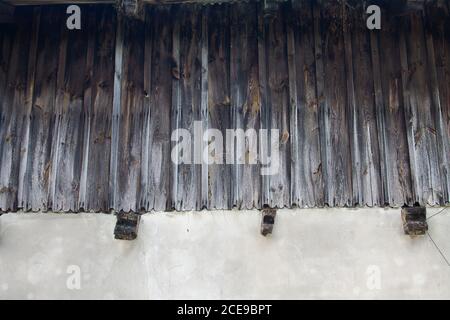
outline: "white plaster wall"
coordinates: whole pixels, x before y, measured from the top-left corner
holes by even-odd
[[[114,299],[118,298],[157,299],[303,299],[348,298],[365,299],[450,298],[450,267],[443,257],[450,257],[450,209],[430,219],[430,235],[443,254],[439,252],[429,236],[412,239],[403,234],[399,210],[369,209],[351,210],[347,209],[279,210],[273,236],[265,238],[259,234],[260,214],[256,211],[225,211],[190,213],[157,213],[143,216],[137,240],[131,242],[115,240],[113,236],[115,216],[103,214],[7,214],[0,217],[0,299]],[[80,289],[73,288],[74,276],[80,271]],[[441,209],[428,209],[428,217]]]

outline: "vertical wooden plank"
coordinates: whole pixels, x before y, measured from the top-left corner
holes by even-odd
[[[28,60],[29,56],[32,30],[33,12],[30,8],[24,8],[17,12],[22,22],[18,25],[9,61],[7,80],[7,85],[2,102],[2,125],[0,128],[0,152],[0,208],[2,211],[17,210],[17,196],[19,181],[19,176],[22,141],[25,125],[25,120],[27,116],[26,107],[28,68]]]
[[[374,96],[375,97],[373,79],[374,75],[372,68],[369,32],[365,26],[363,6],[358,6],[350,12],[346,7],[347,17],[344,27],[344,36],[346,60],[347,82],[349,102],[349,121],[351,130],[350,138],[352,145],[352,167],[353,205],[370,206],[377,206],[383,203],[380,170],[380,158]]]
[[[360,143],[361,134],[359,131],[358,124],[359,106],[357,106],[355,91],[353,55],[353,47],[352,43],[354,31],[353,28],[355,27],[353,19],[355,18],[345,5],[342,3],[343,25],[343,38],[345,50],[345,61],[346,83],[348,102],[348,122],[350,130],[350,134],[352,170],[352,200],[351,205],[364,205],[363,192],[362,169]]]
[[[289,89],[287,63],[286,39],[283,21],[282,9],[280,7],[274,14],[266,15],[260,11],[259,24],[260,70],[261,90],[266,95],[262,103],[263,113],[263,123],[262,128],[269,130],[268,138],[266,142],[260,140],[260,147],[264,149],[263,144],[267,144],[270,162],[267,167],[274,165],[277,167],[274,172],[264,178],[263,205],[267,204],[272,207],[283,207],[290,204],[290,164],[288,164],[288,159],[290,155],[289,132]],[[279,151],[271,149],[271,142],[272,138],[270,133],[272,129],[279,130]],[[275,157],[278,153],[278,159]]]
[[[379,44],[380,32],[378,31],[369,31],[370,41],[371,59],[373,71],[373,82],[376,117],[378,132],[378,137],[380,157],[380,171],[382,194],[382,200],[381,205],[397,205],[399,204],[392,203],[389,197],[391,190],[389,180],[390,179],[388,167],[392,165],[389,162],[387,153],[388,151],[387,143],[386,114],[384,109],[383,94],[381,75],[381,68]]]
[[[21,153],[18,186],[18,207],[22,208],[26,206],[27,199],[25,197],[24,190],[25,188],[27,167],[28,163],[28,155],[30,140],[30,136],[31,116],[34,99],[35,80],[36,72],[36,63],[38,47],[40,22],[41,18],[41,8],[36,6],[33,10],[33,14],[32,33],[28,59],[27,85],[25,106],[24,133],[20,136],[21,142]]]
[[[174,89],[173,106],[175,110],[175,129],[185,129],[190,133],[192,146],[190,164],[183,163],[178,165],[178,168],[174,172],[177,177],[177,182],[175,198],[175,206],[176,210],[189,210],[200,209],[202,204],[201,181],[201,164],[194,165],[194,161],[195,155],[200,153],[195,149],[201,146],[201,143],[195,142],[194,127],[194,121],[201,121],[201,39],[202,33],[201,22],[201,13],[197,6],[187,5],[180,5],[174,35],[174,54],[175,66],[172,71],[174,79]]]
[[[275,17],[271,22],[269,29],[269,75],[268,80],[271,93],[271,124],[270,129],[279,129],[279,161],[277,173],[270,176],[270,191],[271,197],[270,202],[272,207],[276,207],[281,208],[290,206],[290,157],[291,153],[290,144],[290,130],[289,119],[290,115],[289,104],[289,86],[286,37],[284,21],[285,17],[283,13],[283,5],[280,6]],[[274,150],[271,150],[271,166],[274,167],[272,162],[276,162],[276,158],[274,158]]]
[[[346,206],[351,205],[352,193],[351,150],[349,136],[349,129],[347,104],[348,102],[346,88],[345,59],[345,52],[342,28],[342,16],[340,13],[341,8],[340,4],[327,2],[322,5],[322,29],[324,61],[324,89],[325,109],[323,113],[324,137],[322,147],[325,148],[327,167],[327,179],[326,183],[328,195],[327,200],[329,206]]]
[[[258,47],[258,70],[259,86],[261,101],[260,130],[265,129],[265,130],[270,129],[270,109],[269,105],[270,101],[270,93],[268,80],[268,56],[267,49],[268,28],[269,18],[264,16],[263,4],[258,3],[257,11],[258,27],[257,31]],[[266,175],[262,175],[261,180],[261,207],[270,206],[270,177]],[[261,163],[261,158],[268,156],[270,151],[269,148],[270,138],[266,136],[266,142],[260,134],[258,138],[259,148],[259,153],[258,155]]]
[[[241,129],[245,132],[253,132],[257,134],[260,127],[261,101],[261,95],[259,87],[258,67],[257,26],[257,5],[253,3],[232,5],[231,9],[230,46],[230,88],[233,128]],[[251,148],[249,140],[240,149],[235,144],[234,153],[235,164],[232,173],[232,206],[243,209],[261,208],[261,180],[260,167]]]
[[[322,160],[320,169],[321,169],[323,177],[324,205],[332,206],[332,200],[331,198],[334,193],[334,189],[329,175],[331,168],[331,153],[330,130],[329,117],[328,119],[329,107],[325,100],[325,81],[324,58],[324,42],[322,36],[323,30],[321,9],[317,2],[313,2],[314,38],[314,52],[315,60],[316,82],[316,93],[319,116],[320,147]]]
[[[83,96],[82,125],[83,134],[81,168],[79,193],[76,211],[86,210],[87,193],[88,185],[88,170],[90,147],[90,141],[92,137],[91,132],[92,117],[94,112],[93,103],[93,86],[95,50],[96,20],[97,19],[95,7],[88,7],[88,21],[87,28],[88,36],[86,45],[87,45],[86,59],[84,91]]]
[[[309,208],[323,205],[324,201],[323,197],[322,164],[320,148],[319,111],[318,100],[316,94],[316,74],[315,57],[314,24],[312,7],[310,2],[304,3],[295,2],[291,11],[291,19],[287,19],[288,57],[290,77],[289,81],[291,101],[291,157],[292,161],[291,178],[291,201],[293,205]],[[291,79],[296,79],[294,83]]]
[[[213,154],[216,163],[209,165],[208,169],[209,181],[209,194],[208,209],[220,209],[231,208],[231,170],[234,165],[226,164],[226,129],[232,129],[229,74],[230,68],[230,44],[229,21],[229,8],[225,5],[219,6],[211,6],[208,15],[208,32],[207,39],[208,50],[208,61],[207,65],[208,75],[208,128],[220,131],[223,138],[223,154]]]
[[[4,143],[4,139],[3,139],[5,131],[3,130],[7,125],[6,119],[8,118],[8,114],[7,110],[6,101],[8,101],[8,75],[10,64],[10,59],[13,47],[13,41],[15,37],[16,32],[16,28],[12,25],[3,26],[0,31],[1,34],[0,39],[0,46],[1,44],[0,53],[0,166],[2,163],[2,153]],[[0,211],[2,211],[5,204],[4,202],[4,198],[0,196]]]
[[[287,49],[288,70],[289,82],[289,94],[290,116],[290,123],[291,165],[291,177],[290,193],[291,203],[293,206],[302,205],[301,186],[300,178],[301,172],[301,167],[299,149],[300,145],[299,136],[299,111],[298,113],[299,108],[298,104],[299,96],[297,89],[298,84],[297,79],[296,61],[301,52],[297,53],[295,43],[295,33],[300,27],[296,18],[298,12],[293,13],[293,8],[290,7],[291,14],[285,13],[288,17],[286,25]]]
[[[85,76],[88,33],[88,18],[82,21],[81,30],[69,30],[66,55],[66,62],[65,73],[61,75],[63,82],[62,90],[60,93],[59,107],[60,113],[60,124],[57,135],[59,139],[58,144],[57,165],[51,168],[55,171],[56,178],[54,200],[52,209],[56,211],[75,211],[78,204],[83,150],[83,129],[84,125],[83,116],[83,111]],[[66,28],[63,24],[61,27]]]
[[[147,203],[144,203],[148,210],[154,209],[159,211],[169,209],[171,209],[170,199],[171,169],[172,162],[171,157],[171,110],[172,76],[171,72],[172,64],[172,24],[170,7],[162,7],[164,8],[153,9],[150,13],[150,19],[146,23],[149,29],[146,37],[146,41],[151,41],[146,48],[145,61],[149,68],[145,68],[147,74],[145,78],[149,97],[148,97],[150,122],[149,129],[148,150],[149,154],[147,189]],[[151,69],[151,76],[149,73]]]
[[[144,106],[143,115],[144,119],[142,134],[141,158],[142,160],[141,164],[140,195],[139,209],[142,209],[148,211],[153,208],[154,202],[154,198],[150,190],[151,184],[149,173],[151,167],[150,156],[153,137],[153,131],[151,125],[151,117],[152,115],[151,108],[152,76],[152,39],[154,35],[152,31],[152,18],[150,8],[145,8],[145,29],[144,40],[145,44],[144,51]]]
[[[431,101],[429,84],[426,76],[427,68],[425,41],[422,18],[420,13],[414,13],[407,16],[403,17],[403,27],[401,31],[400,44],[402,72],[403,88],[405,103],[405,117],[407,126],[408,144],[410,152],[411,168],[415,189],[415,200],[423,205],[436,205],[442,202],[442,188],[439,175],[439,167],[437,153],[436,128],[431,112]]]
[[[56,200],[57,170],[59,163],[60,155],[59,151],[61,142],[60,141],[60,133],[62,125],[63,104],[65,91],[65,77],[66,71],[67,51],[69,34],[67,28],[63,25],[59,26],[60,30],[60,40],[58,54],[58,63],[56,81],[55,113],[55,122],[52,134],[51,155],[51,163],[49,167],[50,175],[49,191],[48,193],[49,201],[48,199],[49,207],[54,211],[58,211],[58,204]]]
[[[172,13],[175,18],[173,23],[174,25],[172,35],[172,54],[173,64],[171,70],[172,79],[171,116],[171,126],[172,132],[180,128],[181,122],[181,90],[180,69],[181,57],[180,50],[181,40],[180,42],[181,23],[180,19],[181,15],[174,9]],[[173,160],[174,154],[178,156],[180,155],[180,149],[178,141],[171,141],[172,152],[171,159],[172,160],[171,173],[172,177],[171,182],[171,210],[181,210],[178,193],[179,191],[179,165]]]
[[[110,209],[117,210],[119,209],[117,191],[118,193],[117,182],[119,142],[120,118],[121,113],[122,93],[123,60],[124,50],[124,18],[118,14],[117,18],[115,47],[114,68],[113,102],[112,118],[111,139],[110,173],[109,179]]]
[[[109,188],[111,152],[111,138],[112,134],[111,130],[113,110],[113,103],[115,71],[115,50],[116,14],[113,8],[105,7],[100,10],[95,10],[96,14],[96,29],[94,43],[94,61],[91,81],[89,83],[91,87],[92,104],[90,115],[90,121],[85,124],[89,126],[89,138],[87,142],[88,154],[84,156],[87,161],[85,210],[101,211],[106,212],[110,209],[110,205],[109,200],[111,195]]]
[[[380,99],[380,90],[382,93],[382,103],[378,100],[377,105],[377,116],[378,122],[384,124],[378,128],[383,135],[380,141],[384,147],[379,148],[384,158],[385,172],[385,203],[389,203],[392,206],[401,206],[405,204],[411,205],[413,202],[410,162],[404,112],[404,103],[402,90],[403,84],[401,63],[399,45],[399,27],[394,17],[383,15],[382,20],[383,27],[379,34],[378,42],[373,38],[371,44],[372,52],[376,99]],[[378,70],[380,73],[380,83],[377,85],[376,75]]]
[[[171,103],[170,93],[171,83],[171,39],[170,12],[168,7],[151,8],[146,13],[145,54],[144,63],[144,93],[146,93],[144,115],[143,144],[141,182],[141,207],[147,210],[164,210],[168,209],[170,197],[169,182],[171,161],[170,156],[170,117],[171,113],[169,107]]]
[[[143,128],[144,116],[143,118],[144,90],[144,72],[143,68],[144,62],[145,39],[144,41],[145,30],[143,21],[134,19],[125,19],[123,68],[122,87],[119,133],[119,140],[117,172],[117,204],[120,209],[126,212],[134,211],[138,211],[141,182],[141,155]]]
[[[34,95],[31,110],[29,135],[30,139],[29,143],[28,160],[24,183],[24,209],[36,211],[41,210],[48,210],[49,206],[48,201],[48,193],[50,181],[51,161],[52,132],[54,129],[54,112],[56,93],[56,80],[58,64],[58,53],[60,37],[60,33],[54,31],[60,29],[61,21],[62,11],[57,8],[52,7],[43,9],[39,37],[36,64],[36,69]]]
[[[200,89],[201,93],[200,102],[200,116],[202,127],[202,132],[208,129],[209,121],[209,61],[209,14],[210,10],[204,7],[202,8],[201,33],[201,59],[200,57],[201,70]],[[209,170],[209,165],[202,160],[201,167],[201,172],[200,185],[199,189],[201,193],[201,200],[200,208],[202,209],[209,208],[214,206],[209,199],[210,191],[210,186],[209,181],[210,177]],[[201,141],[202,149],[203,150],[208,147],[208,141]],[[225,70],[226,75],[229,70]]]
[[[443,200],[441,204],[450,203],[450,117],[449,113],[450,95],[450,70],[449,66],[450,62],[449,56],[450,46],[450,18],[448,8],[441,6],[428,6],[425,17],[426,21],[426,27],[425,32],[427,51],[429,77],[431,89],[432,107],[431,111],[434,116],[436,127],[436,134],[438,146],[438,157],[440,174],[443,192]]]

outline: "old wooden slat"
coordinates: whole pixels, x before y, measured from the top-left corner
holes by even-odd
[[[233,129],[232,120],[231,118],[232,114],[230,96],[230,83],[229,79],[230,61],[230,47],[229,10],[228,6],[219,6],[211,7],[208,16],[208,46],[209,50],[208,59],[208,112],[209,116],[208,121],[208,127],[219,131],[223,138],[223,149],[221,154],[217,154],[217,150],[210,156],[214,157],[215,163],[209,165],[208,169],[209,181],[209,193],[208,209],[223,209],[231,207],[231,185],[232,165],[226,163],[226,130]]]
[[[209,26],[208,17],[209,9],[205,8],[202,8],[201,27],[201,44],[200,63],[201,67],[200,86],[201,95],[200,100],[200,107],[201,131],[204,132],[207,130],[209,122],[209,47]],[[200,198],[200,208],[203,209],[209,208],[211,204],[209,197],[210,193],[210,186],[209,181],[210,177],[209,172],[209,164],[202,160],[201,166],[200,181],[200,185],[199,189],[201,194]],[[203,151],[208,147],[208,141],[203,140],[201,143]],[[226,69],[225,74],[228,73]]]
[[[402,89],[402,76],[400,58],[398,26],[393,17],[383,15],[382,23],[383,27],[379,34],[379,42],[372,41],[374,75],[376,75],[376,70],[380,70],[381,87],[383,104],[377,103],[377,118],[379,122],[383,123],[384,131],[382,140],[384,148],[380,148],[380,151],[384,157],[385,172],[386,172],[384,180],[386,198],[385,203],[398,207],[404,204],[413,204],[409,154],[404,113],[404,107]],[[375,89],[376,97],[380,94],[380,89]],[[376,60],[378,52],[380,63]],[[380,68],[375,68],[376,64],[380,65]],[[379,130],[383,127],[379,126]]]
[[[83,131],[82,156],[79,191],[78,198],[78,202],[77,206],[80,210],[84,210],[86,208],[88,175],[88,169],[90,148],[91,132],[91,125],[93,113],[93,85],[95,50],[96,21],[97,17],[93,8],[88,8],[88,23],[87,27],[88,33],[86,58],[85,73],[85,79],[83,97],[82,125]]]
[[[50,176],[50,181],[48,185],[48,199],[49,207],[56,211],[58,210],[56,200],[57,171],[59,159],[60,139],[60,129],[62,125],[62,114],[63,112],[62,107],[64,98],[65,82],[65,75],[68,41],[68,30],[63,26],[59,26],[60,34],[60,39],[58,53],[58,63],[56,81],[55,111],[55,122],[52,134],[51,153],[51,162],[49,166]]]
[[[141,183],[141,208],[148,210],[166,210],[170,196],[169,184],[170,170],[170,113],[167,108],[170,104],[170,93],[171,75],[170,55],[171,33],[170,27],[164,22],[169,19],[170,11],[166,8],[158,11],[152,9],[146,12],[144,74],[144,87],[145,101],[142,148]]]
[[[321,164],[320,168],[323,177],[324,205],[331,205],[331,196],[333,193],[333,187],[330,183],[329,176],[331,155],[330,142],[330,126],[327,114],[329,114],[328,108],[328,104],[325,103],[325,93],[324,80],[325,76],[324,69],[324,52],[322,34],[323,30],[322,29],[321,19],[322,17],[320,7],[317,2],[313,2],[313,6],[314,38],[314,49],[316,80],[316,93],[319,118],[320,145],[321,155]]]
[[[426,74],[427,63],[424,32],[421,15],[416,13],[403,17],[403,27],[401,31],[400,44],[402,72],[403,88],[405,103],[405,118],[407,126],[408,146],[410,153],[410,160],[412,176],[414,177],[415,201],[425,205],[434,205],[439,204],[442,200],[442,188],[439,175],[439,169],[437,151],[436,130],[433,118],[431,112],[431,101],[429,85]]]
[[[260,7],[259,18],[258,35],[260,78],[261,89],[263,98],[261,106],[262,110],[262,121],[261,128],[268,130],[267,139],[260,139],[261,158],[267,171],[263,179],[263,200],[262,204],[281,208],[290,204],[290,166],[288,159],[290,152],[289,135],[289,80],[287,66],[286,35],[285,37],[282,10],[278,9],[274,14],[264,15]],[[277,134],[271,130],[279,130]],[[272,138],[272,134],[277,135]]]
[[[271,113],[270,129],[279,129],[278,143],[279,147],[279,164],[276,165],[277,160],[275,156],[272,133],[270,135],[271,150],[270,153],[270,166],[273,170],[270,176],[270,202],[271,206],[281,208],[285,206],[290,206],[290,155],[291,151],[290,144],[290,126],[289,119],[290,115],[289,104],[289,84],[285,29],[284,21],[285,17],[281,5],[274,19],[270,19],[268,43],[269,48],[268,53],[269,68],[268,79],[271,101],[270,107]],[[274,164],[279,168],[275,169]]]
[[[240,4],[231,7],[230,40],[230,88],[233,128],[258,132],[260,124],[261,100],[258,73],[258,61],[256,4]],[[244,209],[260,208],[261,175],[257,157],[253,152],[249,141],[240,147],[235,145],[235,164],[232,168],[231,186],[233,197],[233,206]]]
[[[435,119],[439,161],[439,168],[443,191],[443,203],[450,203],[450,105],[450,53],[450,35],[449,8],[443,7],[428,6],[425,17],[427,22],[425,34],[426,39],[429,76],[431,89],[432,101],[432,107],[431,111]]]
[[[363,196],[362,166],[361,159],[360,141],[361,137],[358,126],[358,118],[360,107],[357,103],[356,99],[354,74],[353,55],[353,40],[351,28],[355,26],[353,24],[355,18],[352,12],[348,13],[348,8],[342,3],[343,13],[343,34],[345,50],[346,81],[348,102],[348,122],[350,130],[350,141],[352,150],[351,154],[352,158],[352,205],[359,205],[364,203]]]
[[[27,172],[28,154],[30,143],[30,137],[31,115],[34,99],[36,68],[37,51],[38,49],[39,33],[41,14],[41,7],[34,7],[33,12],[32,33],[28,59],[27,85],[25,106],[24,125],[24,129],[23,133],[20,137],[21,141],[21,151],[18,187],[18,207],[23,208],[27,201],[24,195],[25,183],[25,176]]]
[[[386,114],[384,109],[383,94],[381,75],[381,68],[379,44],[380,32],[376,30],[369,32],[371,57],[373,77],[373,81],[374,99],[376,116],[380,158],[380,173],[382,194],[380,195],[381,199],[381,205],[389,204],[390,187],[389,180],[389,174],[387,169],[391,164],[388,163],[388,156],[386,153],[388,149],[387,144]]]
[[[321,147],[325,148],[327,167],[327,179],[326,184],[328,188],[327,204],[331,206],[344,206],[352,204],[352,174],[351,147],[349,137],[349,126],[348,119],[345,65],[345,52],[342,28],[343,18],[339,13],[341,8],[340,4],[327,2],[322,6],[322,28],[324,63],[324,89],[325,109],[322,115],[323,117],[325,140]]]
[[[56,93],[56,80],[58,64],[58,53],[60,37],[60,32],[53,32],[60,28],[61,20],[61,10],[55,8],[48,10],[43,10],[39,35],[36,63],[36,72],[34,86],[34,94],[31,109],[30,120],[29,139],[28,156],[26,173],[24,177],[24,208],[35,211],[49,209],[48,198],[48,193],[50,180],[51,164],[52,132],[54,129],[54,112]]]
[[[97,28],[94,45],[94,61],[91,81],[89,83],[91,89],[92,102],[89,123],[85,124],[89,126],[88,153],[85,157],[87,164],[85,210],[102,211],[108,211],[110,207],[109,198],[110,196],[109,189],[111,146],[111,131],[113,108],[114,72],[115,68],[114,61],[115,35],[116,15],[112,8],[105,7],[101,10],[96,11],[96,22]]]
[[[403,107],[403,115],[405,119],[405,131],[407,138],[407,149],[409,156],[409,166],[408,170],[411,174],[412,202],[417,203],[420,201],[420,190],[418,190],[418,185],[416,173],[420,171],[416,170],[417,164],[416,155],[414,151],[414,134],[410,118],[411,112],[410,90],[409,87],[410,75],[408,63],[407,45],[404,32],[400,29],[398,39],[400,63],[401,67],[401,76]],[[398,24],[402,29],[406,27],[406,23],[401,20]]]
[[[57,133],[58,139],[58,144],[57,148],[58,152],[56,156],[58,160],[52,168],[55,173],[55,190],[52,209],[56,211],[74,211],[78,210],[78,200],[82,165],[83,149],[83,128],[85,124],[83,120],[83,101],[87,52],[88,30],[88,19],[82,20],[82,30],[68,30],[66,55],[64,71],[61,75],[62,81],[59,94],[58,106],[60,114],[60,121]],[[64,24],[60,27],[66,28]]]
[[[145,61],[148,66],[145,70],[146,74],[145,78],[151,91],[145,92],[148,96],[150,112],[150,120],[148,146],[149,155],[147,189],[147,194],[142,195],[141,199],[147,199],[147,203],[141,203],[146,205],[147,210],[165,210],[171,208],[170,200],[171,198],[170,186],[171,180],[171,147],[170,143],[171,127],[171,118],[172,114],[170,110],[171,103],[172,81],[171,69],[172,67],[172,25],[166,21],[171,21],[171,13],[170,8],[166,7],[155,11],[149,12],[149,18],[146,22],[147,32],[145,41],[151,41],[146,48]],[[148,51],[151,44],[151,57]],[[151,76],[149,73],[151,69]]]
[[[309,207],[322,206],[324,202],[323,197],[322,170],[320,147],[318,100],[316,94],[316,81],[314,29],[314,24],[311,4],[302,5],[296,4],[292,18],[287,20],[288,57],[290,77],[289,82],[291,101],[291,156],[292,160],[291,177],[291,203],[300,207]]]
[[[139,202],[141,170],[141,156],[143,124],[144,120],[143,114],[144,100],[145,95],[144,90],[144,60],[145,42],[144,38],[145,34],[144,22],[139,20],[134,20],[125,19],[123,67],[122,82],[121,108],[120,111],[119,139],[117,174],[117,206],[122,210],[126,212],[139,210]]]
[[[380,156],[374,96],[374,90],[370,43],[370,36],[365,24],[364,9],[361,5],[350,11],[344,26],[344,34],[347,76],[349,112],[349,125],[351,129],[350,140],[351,140],[352,168],[353,205],[379,206],[382,202],[382,193],[380,169]]]
[[[8,71],[9,67],[10,57],[12,50],[13,40],[15,36],[16,27],[12,26],[1,28],[0,33],[0,46],[1,44],[0,53],[0,134],[2,133],[2,127],[5,127],[6,114],[6,110],[3,105],[4,100],[6,97],[7,88],[8,84]],[[3,140],[1,134],[0,137],[0,153],[2,152]],[[0,202],[0,209],[2,204]]]
[[[123,18],[118,14],[116,28],[116,34],[114,55],[114,73],[113,96],[112,122],[111,131],[111,147],[110,164],[109,187],[109,205],[110,209],[119,209],[117,191],[118,156],[119,142],[120,121],[122,94],[123,59],[124,53],[124,23]]]
[[[174,194],[175,206],[176,210],[189,210],[200,209],[202,204],[201,181],[201,166],[199,162],[196,166],[194,163],[195,158],[202,153],[197,150],[203,146],[201,142],[195,141],[194,129],[195,121],[201,121],[201,48],[202,24],[201,13],[196,6],[181,6],[179,12],[175,28],[179,30],[174,31],[174,53],[175,63],[172,73],[174,80],[174,89],[173,104],[176,110],[175,118],[177,118],[174,129],[183,129],[188,131],[190,135],[192,148],[190,159],[186,159],[188,163],[181,163],[173,174],[177,175],[177,187],[176,194]],[[179,40],[179,46],[175,43]]]
[[[13,41],[15,34],[16,28],[11,26],[7,27],[1,28],[0,33],[0,131],[1,133],[1,128],[5,126],[5,120],[6,114],[4,114],[5,109],[3,107],[3,101],[5,97],[5,90],[7,89],[8,79],[9,60],[10,58]],[[0,135],[0,150],[2,150],[2,146],[4,141]]]
[[[180,19],[178,19],[177,12],[173,13],[176,18],[173,23],[172,38],[172,63],[170,72],[172,77],[171,108],[171,126],[172,132],[179,129],[181,121],[181,92],[180,69],[180,31],[181,33]],[[171,137],[171,177],[172,175],[171,184],[171,210],[179,210],[181,209],[178,202],[179,178],[179,167],[177,162],[173,160],[174,154],[178,157],[180,153],[179,141],[173,141],[173,137]]]
[[[22,156],[21,151],[23,134],[25,129],[28,68],[28,58],[30,49],[33,11],[29,8],[22,11],[23,17],[22,23],[18,25],[8,64],[8,68],[7,83],[2,101],[2,125],[0,128],[0,152],[0,208],[2,211],[17,210],[17,196],[19,181],[20,160]]]
[[[267,43],[269,18],[264,16],[263,5],[258,2],[257,13],[257,19],[258,28],[257,26],[258,66],[259,90],[260,91],[259,95],[261,99],[260,116],[260,124],[259,126],[260,130],[265,129],[265,130],[270,129],[270,112],[268,104],[270,103],[270,93],[268,80],[268,52],[267,54],[268,47]],[[262,207],[270,205],[270,179],[268,175],[262,175],[261,180],[261,201],[260,206]],[[268,157],[270,151],[269,144],[270,139],[266,135],[265,142],[260,134],[258,141],[259,145],[258,151],[259,151],[258,157],[259,163],[264,158]]]
[[[151,116],[152,118],[151,106],[152,78],[152,42],[154,34],[152,31],[152,13],[150,9],[144,11],[145,26],[144,43],[145,41],[144,54],[144,97],[143,120],[141,155],[141,168],[139,208],[149,212],[153,207],[154,201],[153,190],[150,191],[151,181],[149,177],[149,172],[151,167],[150,156],[153,138],[153,131],[151,125]]]
[[[299,25],[294,15],[289,17],[286,24],[287,50],[287,54],[289,82],[289,95],[290,117],[290,126],[291,162],[291,176],[290,174],[291,181],[290,190],[291,204],[295,206],[300,205],[302,200],[301,193],[301,187],[300,176],[301,172],[300,165],[301,167],[299,149],[299,134],[298,130],[299,126],[298,104],[299,94],[297,88],[297,81],[296,58],[299,57],[301,52],[297,52],[295,44],[295,31],[299,29]],[[291,7],[287,10],[293,10]]]

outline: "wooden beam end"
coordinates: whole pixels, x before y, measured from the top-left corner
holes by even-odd
[[[426,207],[403,207],[401,213],[403,224],[403,228],[406,235],[414,236],[423,235],[428,231],[428,226],[426,216]]]
[[[264,208],[262,211],[261,230],[261,234],[264,236],[268,236],[266,235],[272,234],[275,221],[276,213],[276,209],[268,208]]]
[[[115,239],[122,240],[135,240],[137,237],[141,216],[140,214],[132,213],[118,213],[117,216],[117,220],[116,225],[114,231]]]

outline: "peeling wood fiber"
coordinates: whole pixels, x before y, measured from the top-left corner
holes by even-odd
[[[399,15],[383,14],[382,31],[369,31],[365,26],[363,8],[344,6],[339,2],[294,1],[281,4],[275,12],[265,15],[261,3],[253,2],[215,5],[185,4],[145,7],[144,19],[134,20],[119,16],[110,5],[83,5],[82,29],[70,31],[65,26],[66,15],[62,6],[16,7],[16,24],[0,25],[0,211],[54,211],[69,212],[92,211],[143,212],[155,210],[245,209],[269,207],[331,207],[427,205],[445,205],[450,203],[450,29],[449,5],[442,1]],[[216,128],[225,135],[226,129],[280,129],[280,169],[276,176],[260,176],[260,165],[172,164],[172,130],[183,128],[194,134],[194,122],[202,119],[204,128]]]

